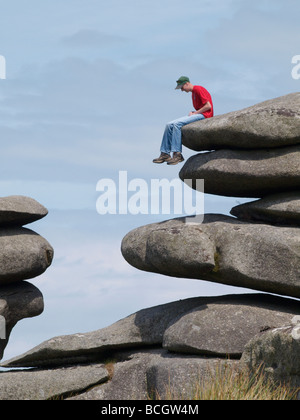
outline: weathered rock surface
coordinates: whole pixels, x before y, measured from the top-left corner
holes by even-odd
[[[44,217],[48,214],[48,210],[43,206],[35,200],[29,197],[23,196],[10,196],[6,197],[0,197],[0,226],[9,226],[13,225],[22,226],[26,224],[31,223],[40,219]]]
[[[51,264],[53,257],[53,249],[47,241],[39,235],[29,229],[18,227],[13,227],[9,228],[0,228],[0,285],[16,282],[36,277],[42,274]]]
[[[142,349],[142,350],[122,352],[114,354],[114,358],[112,362],[110,362],[111,380],[100,386],[94,387],[93,389],[69,399],[71,400],[147,400],[149,393],[149,385],[147,379],[147,373],[153,363],[163,357],[164,353],[162,349]]]
[[[232,209],[230,213],[242,220],[263,222],[280,225],[287,225],[300,226],[300,192],[295,191],[293,192],[277,194],[268,196],[256,201],[236,206]]]
[[[240,357],[244,349],[250,338],[263,331],[290,323],[293,317],[300,312],[300,302],[278,298],[263,294],[261,295],[235,295],[217,299],[213,302],[209,302],[192,310],[170,325],[165,332],[164,337],[163,346],[173,352],[220,356]]]
[[[222,366],[231,365],[237,366],[237,362],[224,360],[215,358],[207,359],[204,357],[199,357],[173,354],[161,349],[145,350],[123,352],[115,355],[116,359],[113,367],[114,373],[110,381],[87,392],[69,399],[72,400],[148,400],[150,397],[154,399],[162,399],[175,398],[192,399],[196,384],[200,381],[204,382],[210,380]]]
[[[139,269],[175,277],[205,280],[279,294],[300,298],[300,237],[298,228],[286,227],[277,228],[271,225],[246,223],[228,216],[207,214],[202,224],[189,224],[184,218],[174,219],[164,222],[151,224],[134,230],[126,235],[122,243],[122,253],[127,262]]]
[[[78,365],[48,369],[34,369],[23,371],[0,372],[0,400],[42,400],[51,399],[86,400],[147,400],[150,398],[167,398],[172,395],[187,398],[192,397],[196,382],[210,379],[220,367],[230,364],[237,366],[239,362],[212,358],[208,359],[204,357],[172,354],[160,348],[150,348],[137,350],[117,351],[103,364]]]
[[[296,319],[300,318],[300,308],[299,301],[270,295],[258,294],[218,296],[193,298],[158,306],[140,311],[106,328],[90,333],[58,337],[51,339],[25,354],[1,365],[7,367],[21,367],[44,366],[44,369],[33,369],[26,371],[12,371],[0,373],[0,399],[32,399],[65,398],[75,400],[147,400],[149,396],[165,398],[170,396],[192,398],[195,382],[209,380],[223,366],[231,364],[239,368],[239,360],[228,361],[228,357],[240,357],[250,340],[257,335],[272,328],[292,323]]]
[[[284,325],[290,322],[293,317],[300,314],[300,306],[298,301],[290,299],[261,294],[246,294],[244,295],[232,295],[217,297],[203,297],[187,299],[142,310],[119,321],[108,327],[89,333],[71,335],[52,338],[20,356],[3,363],[1,367],[26,367],[59,366],[74,363],[85,363],[99,359],[116,350],[149,346],[163,346],[167,349],[185,353],[223,355],[241,355],[245,344],[258,332],[267,328]],[[176,334],[176,329],[182,329],[182,340],[187,340],[184,345]],[[190,334],[193,329],[198,331],[197,337],[193,338]],[[211,328],[211,339],[208,341],[208,335]],[[250,326],[251,320],[255,321],[255,325]],[[192,339],[194,343],[187,344]]]
[[[34,199],[23,196],[10,196],[8,197],[0,197],[0,360],[3,356],[4,350],[8,342],[11,331],[15,324],[21,319],[40,315],[44,307],[42,294],[37,288],[30,284],[22,281],[36,277],[43,273],[51,264],[53,257],[53,250],[50,244],[43,238],[36,233],[20,226],[38,220],[47,215],[48,210]]]
[[[228,366],[234,367],[238,372],[239,366],[238,361],[231,360],[212,357],[208,358],[201,356],[196,357],[191,355],[189,357],[178,353],[166,353],[160,358],[152,362],[147,371],[148,394],[154,398],[168,399],[168,398],[188,400],[194,400],[196,388],[195,384],[207,384],[220,372]]]
[[[14,371],[8,372],[0,372],[0,400],[43,400],[60,398],[82,392],[91,387],[106,381],[108,378],[108,373],[103,364],[96,364],[94,365],[65,367],[58,369]]]
[[[214,118],[196,122],[183,127],[182,132],[182,140],[184,145],[192,150],[199,151],[212,150],[226,148],[269,148],[287,146],[300,143],[300,93],[297,92],[260,103],[248,108],[223,115],[215,116]]]
[[[296,146],[272,149],[250,150],[219,150],[211,152],[197,154],[189,158],[181,170],[179,175],[181,180],[194,179],[204,179],[204,183],[205,193],[227,196],[238,197],[253,197],[260,198],[270,194],[292,191],[296,191],[300,189],[300,145]]]
[[[2,359],[4,350],[8,342],[10,334],[13,328],[17,323],[19,321],[25,318],[29,318],[37,316],[43,312],[44,306],[43,296],[37,288],[28,282],[22,282],[0,287],[0,309],[1,323],[1,329],[3,336],[0,333],[0,360]]]
[[[194,298],[142,310],[123,319],[106,328],[88,333],[56,337],[49,340],[41,344],[23,355],[8,361],[2,364],[3,367],[27,367],[56,366],[73,363],[84,363],[98,359],[101,355],[114,350],[136,347],[162,345],[164,331],[173,319],[191,309],[200,305],[204,298]]]
[[[249,368],[251,372],[255,372],[262,365],[267,376],[276,382],[285,382],[290,384],[295,387],[300,387],[300,317],[296,316],[289,325],[274,329],[263,334],[255,337],[248,343],[242,357],[241,362]]]

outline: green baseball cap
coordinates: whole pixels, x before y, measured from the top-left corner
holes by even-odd
[[[186,83],[190,83],[190,79],[189,78],[185,76],[182,76],[176,81],[177,85],[175,89],[181,89],[182,86]]]

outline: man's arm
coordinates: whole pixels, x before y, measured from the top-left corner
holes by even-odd
[[[189,113],[189,116],[196,114],[203,114],[203,113],[211,110],[212,108],[212,106],[210,102],[208,100],[204,105],[203,107],[196,111],[193,111]]]

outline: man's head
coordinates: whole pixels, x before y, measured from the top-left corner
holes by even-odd
[[[175,89],[181,89],[183,91],[189,92],[191,91],[193,86],[190,82],[190,80],[189,78],[185,76],[182,76],[176,81],[177,85]]]

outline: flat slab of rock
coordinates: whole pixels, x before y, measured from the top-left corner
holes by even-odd
[[[240,295],[226,296],[213,302],[208,302],[204,305],[198,307],[181,317],[169,326],[164,335],[163,347],[173,352],[209,355],[224,357],[228,356],[233,357],[240,357],[242,354],[247,344],[255,335],[267,330],[289,324],[294,317],[300,314],[300,302],[295,300],[291,300],[263,294],[259,295]]]
[[[65,336],[55,337],[42,343],[38,346],[22,355],[5,362],[0,366],[7,367],[28,367],[59,366],[72,363],[84,363],[97,360],[105,354],[117,350],[135,347],[162,345],[164,332],[173,319],[199,305],[203,302],[203,298],[193,298],[154,307],[142,310],[127,317],[119,321],[108,327],[88,333],[69,335]]]
[[[230,365],[237,366],[237,362],[217,359],[171,354],[162,349],[142,349],[115,353],[113,360],[106,364],[79,365],[45,370],[35,369],[24,371],[13,371],[0,373],[0,400],[41,400],[54,399],[106,401],[123,400],[149,400],[149,397],[156,398],[180,397],[191,398],[196,384],[200,381],[210,380],[220,368]],[[98,414],[118,414],[119,403],[100,407]],[[120,413],[132,417],[133,412],[123,406]],[[110,413],[101,410],[110,410]]]
[[[296,191],[291,192],[271,195],[256,201],[236,206],[229,212],[240,219],[250,221],[257,221],[281,225],[289,225],[300,226],[300,192]]]
[[[250,150],[218,150],[213,152],[201,153],[193,156],[189,158],[181,170],[179,175],[181,180],[194,179],[204,179],[204,185],[205,193],[227,196],[238,197],[253,197],[260,198],[268,195],[282,192],[295,191],[300,190],[300,146],[289,147],[274,149]]]
[[[98,365],[79,366],[48,370],[33,370],[6,372],[0,372],[0,400],[38,400],[57,399],[70,395],[83,392],[89,388],[108,380],[108,373],[103,364]]]
[[[212,150],[226,148],[271,148],[292,145],[300,143],[300,92],[287,95],[260,103],[245,109],[213,117],[213,118],[189,124],[182,129],[182,140],[184,145],[189,148],[196,151]]]
[[[2,359],[4,350],[8,343],[10,334],[13,328],[17,323],[19,321],[25,318],[31,318],[40,315],[44,309],[44,303],[42,293],[33,285],[27,282],[21,282],[0,287],[0,361]]]
[[[12,283],[36,277],[42,274],[50,265],[52,261],[54,252],[51,246],[43,237],[28,229],[20,227],[12,227],[10,228],[4,228],[0,229],[0,247],[1,251],[0,256],[0,285]]]
[[[234,355],[241,354],[246,343],[259,331],[289,323],[294,316],[300,315],[300,302],[290,299],[260,294],[246,294],[244,295],[232,295],[216,297],[200,297],[187,299],[142,310],[119,321],[108,327],[89,333],[57,337],[50,339],[24,354],[2,363],[1,366],[6,368],[19,367],[63,366],[70,364],[97,362],[113,358],[116,352],[140,348],[165,348],[172,351],[176,349],[180,353],[190,353],[206,355]],[[178,328],[179,335],[174,329]],[[249,325],[254,321],[256,325]]]
[[[23,196],[10,196],[6,197],[0,197],[0,226],[4,226],[13,225],[22,226],[26,224],[31,223],[40,219],[44,217],[48,214],[48,210],[43,206],[35,200],[29,197]]]
[[[141,227],[129,232],[122,241],[122,253],[127,262],[138,269],[162,274],[174,277],[204,280],[299,298],[300,294],[300,241],[299,228],[285,227],[278,227],[270,225],[247,223],[228,216],[209,214],[204,217],[204,223],[187,223],[194,218],[180,218]]]

